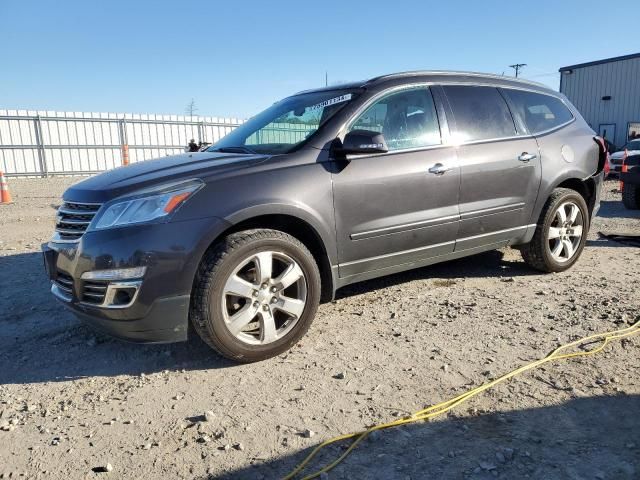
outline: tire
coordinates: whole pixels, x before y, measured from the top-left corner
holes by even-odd
[[[533,238],[529,243],[519,247],[524,260],[529,266],[544,272],[559,272],[567,270],[578,260],[585,246],[590,223],[589,210],[583,197],[576,191],[564,188],[557,188],[551,194],[544,206],[537,224]],[[573,228],[565,228],[560,220],[561,215],[558,210],[562,207],[566,217],[567,212],[574,213],[571,205],[575,205],[579,211],[581,233],[579,240],[576,235],[577,230],[577,219]],[[561,244],[560,255],[556,254],[559,242]]]
[[[238,362],[248,363],[270,358],[288,350],[304,336],[311,324],[318,308],[321,293],[320,274],[315,260],[305,245],[292,236],[280,231],[265,229],[254,229],[231,234],[209,249],[202,260],[195,278],[190,307],[190,321],[195,330],[205,342],[223,356]],[[234,329],[234,325],[241,325],[249,317],[253,318],[242,330]],[[294,283],[286,287],[282,286],[297,275],[301,275]],[[244,295],[236,295],[235,291],[242,291]],[[269,279],[263,282],[262,277]]]
[[[627,209],[634,210],[640,209],[640,185],[628,184],[624,184],[623,189],[622,196],[622,200],[624,205]]]

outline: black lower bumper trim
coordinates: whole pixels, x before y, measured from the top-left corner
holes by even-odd
[[[123,319],[116,320],[103,318],[98,314],[92,316],[88,310],[79,311],[70,304],[62,302],[68,308],[82,321],[98,331],[122,340],[139,343],[173,343],[187,340],[188,328],[189,295],[175,296],[156,300],[145,318],[127,320]]]

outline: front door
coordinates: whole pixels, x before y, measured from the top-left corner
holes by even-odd
[[[337,237],[339,249],[339,271],[341,277],[352,277],[378,269],[380,274],[403,265],[408,268],[422,260],[453,252],[458,226],[458,195],[460,176],[454,148],[442,146],[438,117],[430,90],[426,86],[397,91],[383,96],[366,109],[351,124],[348,130],[359,129],[379,131],[383,133],[389,149],[388,153],[352,157],[333,174]]]
[[[455,123],[453,138],[459,143],[458,156],[461,177],[459,198],[460,222],[456,251],[466,250],[489,245],[501,246],[511,239],[523,234],[526,230],[540,185],[541,165],[537,142],[534,138],[519,132],[505,100],[500,92],[494,87],[452,85],[443,87],[452,110]]]

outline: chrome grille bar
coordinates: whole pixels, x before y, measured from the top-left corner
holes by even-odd
[[[83,302],[88,303],[100,305],[104,302],[108,286],[108,283],[104,282],[84,281],[83,283],[82,296],[81,298]]]
[[[52,292],[62,299],[66,301],[71,301],[73,294],[73,281],[72,277],[58,270],[55,280],[52,281]]]
[[[62,204],[58,210],[54,241],[69,242],[78,242],[88,227],[102,204],[73,202],[67,201]]]

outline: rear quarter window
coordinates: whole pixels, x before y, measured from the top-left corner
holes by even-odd
[[[573,119],[573,115],[564,103],[559,99],[553,96],[520,90],[503,89],[509,97],[515,109],[525,123],[527,128],[531,134],[540,133],[555,128],[568,122]]]

